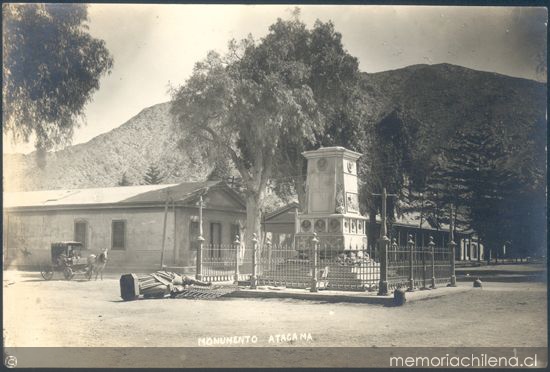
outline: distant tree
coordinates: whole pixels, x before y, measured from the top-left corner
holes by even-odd
[[[403,211],[399,210],[397,200],[405,200],[404,188],[412,182],[411,174],[419,173],[419,169],[412,166],[418,162],[417,151],[415,145],[416,134],[412,131],[417,125],[414,118],[407,115],[401,109],[397,108],[383,115],[373,122],[369,122],[365,127],[365,141],[362,147],[365,154],[358,162],[358,172],[360,183],[360,196],[363,212],[369,214],[369,236],[375,237],[376,215],[381,212],[381,196],[373,196],[373,193],[380,194],[385,187],[389,194],[398,194],[398,198],[387,198],[387,216],[389,224],[395,219],[398,213]],[[375,244],[376,239],[372,239],[370,243]]]
[[[158,184],[162,183],[163,179],[161,172],[157,166],[151,165],[150,165],[147,170],[143,179],[145,183],[151,185]]]
[[[466,129],[458,133],[455,139],[450,141],[439,162],[428,179],[427,188],[432,196],[429,210],[432,214],[444,216],[444,221],[449,222],[445,210],[452,203],[465,219],[462,223],[477,233],[487,252],[491,252],[494,258],[501,256],[504,244],[515,246],[516,254],[521,254],[520,250],[528,247],[520,248],[518,231],[526,228],[521,221],[527,217],[523,212],[529,212],[520,206],[525,203],[530,206],[529,198],[525,198],[526,185],[517,175],[523,171],[507,167],[507,163],[511,154],[507,149],[508,138],[498,135],[498,128],[489,125],[475,129]]]
[[[121,179],[118,181],[117,185],[120,186],[130,186],[131,184],[132,183],[128,180],[126,172],[125,171],[122,175]]]
[[[99,79],[112,68],[113,60],[105,46],[104,41],[91,37],[87,31],[87,6],[83,4],[12,4],[3,4],[3,131],[12,135],[13,140],[28,142],[34,135],[36,149],[43,153],[57,144],[63,144],[71,140],[74,128],[79,125],[77,119],[83,115],[84,107],[91,99],[92,95],[99,87]]]

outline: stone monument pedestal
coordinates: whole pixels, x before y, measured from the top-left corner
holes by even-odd
[[[359,214],[357,170],[356,160],[362,155],[341,147],[328,147],[302,153],[307,159],[306,203],[303,213],[296,215],[295,236],[296,249],[303,252],[313,249],[312,236],[315,231],[319,240],[319,249],[320,255],[333,257],[343,252],[363,250],[367,248],[367,238],[366,233],[367,219]]]

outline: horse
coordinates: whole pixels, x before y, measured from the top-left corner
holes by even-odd
[[[104,248],[100,254],[96,256],[96,255],[92,254],[88,257],[87,261],[88,261],[89,278],[90,280],[94,272],[96,274],[95,279],[96,281],[99,274],[103,281],[103,272],[105,268],[106,264],[108,260],[108,249]]]

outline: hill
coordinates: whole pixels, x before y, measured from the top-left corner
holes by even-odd
[[[164,177],[163,183],[204,180],[210,169],[208,165],[201,162],[193,162],[185,153],[177,148],[170,129],[171,121],[169,113],[170,103],[163,103],[146,108],[118,128],[98,136],[86,143],[70,146],[60,151],[48,153],[44,168],[38,165],[35,152],[27,155],[4,155],[4,187],[5,191],[116,186],[124,172],[131,184],[142,184],[147,169],[151,164],[157,165]]]
[[[415,127],[408,129],[415,131],[418,138],[432,138],[434,147],[441,145],[459,129],[468,126],[473,129],[483,127],[489,124],[502,131],[501,135],[521,136],[521,133],[513,133],[516,128],[522,128],[516,124],[520,122],[533,124],[538,120],[545,117],[546,107],[546,84],[530,80],[493,73],[474,70],[449,64],[415,65],[400,69],[372,74],[363,74],[362,86],[369,96],[376,97],[377,107],[373,115],[374,120],[379,121],[399,110],[402,118],[410,118],[404,125]],[[540,133],[544,138],[546,133]]]
[[[536,127],[534,123],[540,118],[544,118],[546,106],[546,85],[538,82],[446,64],[433,65],[416,65],[396,70],[370,74],[364,72],[362,83],[369,109],[369,120],[379,123],[398,112],[398,125],[414,133],[414,137],[419,144],[415,150],[429,156],[441,146],[460,128],[466,126],[476,127],[488,123],[495,126],[495,133],[514,137],[522,145],[532,133],[522,133],[526,126],[517,126],[518,122],[532,123],[533,131],[538,131],[534,137],[546,140],[546,127]],[[158,166],[164,176],[164,182],[196,181],[205,179],[212,167],[203,161],[194,162],[186,153],[178,149],[170,128],[169,102],[147,108],[114,130],[96,137],[87,143],[71,146],[59,151],[48,154],[46,164],[43,168],[38,166],[35,153],[24,155],[4,155],[4,189],[8,191],[115,186],[124,172],[132,184],[142,183],[143,176],[151,163]]]

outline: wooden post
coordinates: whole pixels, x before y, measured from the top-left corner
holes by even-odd
[[[450,280],[450,284],[451,288],[456,286],[455,263],[455,252],[456,244],[454,241],[454,208],[453,204],[451,204],[450,217],[450,243],[449,241],[450,253],[451,257],[450,258],[451,273]]]
[[[167,195],[165,204],[164,217],[163,230],[162,243],[160,269],[163,270],[164,266],[165,243],[166,235],[167,222],[168,206],[169,202],[168,197],[168,193]]]
[[[408,291],[412,292],[415,289],[414,284],[414,276],[413,272],[414,268],[414,241],[412,240],[412,236],[413,235],[409,234],[409,239],[407,243],[409,248],[409,286]]]
[[[317,292],[318,290],[318,265],[319,241],[317,237],[317,233],[314,232],[312,241],[313,245],[313,268],[310,292]]]
[[[431,279],[431,284],[430,288],[434,289],[436,288],[435,279],[435,244],[433,238],[433,236],[430,236],[429,239],[430,240],[428,244],[430,248],[431,256],[431,274],[432,272]]]
[[[239,280],[239,262],[240,244],[239,235],[236,235],[235,240],[233,243],[235,248],[235,267],[234,280],[235,284],[238,284]]]
[[[172,208],[174,221],[173,232],[173,251],[172,255],[173,259],[173,262],[176,263],[179,258],[179,253],[177,249],[177,228],[176,213],[175,202],[176,201],[172,200]]]
[[[257,283],[257,257],[258,241],[257,237],[255,233],[253,233],[252,244],[253,244],[252,261],[252,273],[251,277],[250,284],[251,289],[256,289]]]
[[[204,206],[202,195],[199,198],[198,207],[199,205],[199,235],[197,238],[198,245],[197,249],[196,270],[196,276],[195,274],[197,280],[203,280],[202,269],[202,262],[203,248],[203,244],[205,240],[203,236],[203,215],[202,210]]]
[[[389,238],[386,236],[384,236],[378,240],[377,244],[379,245],[380,259],[380,275],[379,288],[378,295],[384,296],[388,295],[388,252]]]

